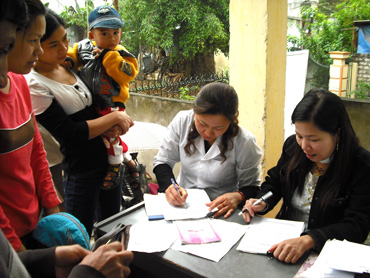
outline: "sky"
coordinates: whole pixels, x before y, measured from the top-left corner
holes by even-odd
[[[76,0],[41,0],[44,4],[49,3],[49,8],[59,14],[63,9],[64,11],[64,6],[71,6],[75,7],[75,2]],[[106,3],[111,4],[112,1],[106,0],[108,1],[100,0],[93,0],[95,7],[102,5]],[[77,2],[81,7],[83,7],[85,2],[85,0],[77,0]]]

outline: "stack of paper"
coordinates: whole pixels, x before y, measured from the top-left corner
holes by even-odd
[[[252,220],[248,227],[248,228],[237,249],[237,250],[245,252],[261,254],[266,254],[272,245],[276,244],[287,239],[299,237],[304,230],[304,222],[296,221],[292,221],[276,219],[255,216]]]
[[[319,256],[311,268],[301,274],[301,278],[353,278],[354,273],[370,273],[370,246],[344,241],[332,240],[326,242]]]
[[[145,193],[143,197],[144,199],[146,213],[148,217],[148,220],[157,220],[164,219],[162,203],[167,202],[163,193],[159,193],[158,195],[146,194]]]

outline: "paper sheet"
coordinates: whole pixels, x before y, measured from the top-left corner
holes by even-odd
[[[184,244],[204,244],[214,242],[222,240],[211,224],[209,219],[202,218],[204,219],[190,220],[180,220],[174,221],[175,226],[176,226],[179,233],[180,239]]]
[[[128,245],[127,249],[130,251],[144,252],[148,253],[164,251],[168,249],[174,241],[178,239],[178,234],[177,230],[172,223],[164,220],[158,221],[144,221],[133,225],[130,230],[130,236]]]
[[[346,241],[331,240],[326,242],[316,261],[313,266],[301,274],[301,278],[353,278],[354,273],[370,272],[370,246]]]
[[[209,207],[204,204],[211,202],[207,194],[204,190],[198,189],[187,189],[188,195],[184,206],[180,207],[170,205],[165,198],[165,193],[159,193],[158,195],[146,196],[148,194],[144,194],[145,208],[148,216],[159,215],[164,215],[165,220],[176,220],[193,219],[197,219],[205,217],[209,211]]]
[[[370,273],[370,246],[365,245],[351,242],[345,240],[343,241],[333,240],[327,242],[328,246],[326,247],[331,249],[330,260],[328,260],[329,266],[334,269],[356,273],[364,273],[362,272]]]
[[[171,247],[172,249],[186,253],[189,253],[209,260],[217,262],[221,260],[224,255],[231,249],[242,236],[246,232],[247,225],[243,225],[232,222],[228,222],[223,220],[215,219],[211,219],[210,221],[215,230],[219,235],[222,241],[205,244],[195,245],[187,245],[181,244],[181,240],[176,240]]]
[[[247,229],[245,234],[237,248],[238,251],[261,254],[265,254],[271,246],[284,240],[291,238],[299,237],[304,229],[304,222],[296,221],[292,221],[276,219],[255,216],[252,220]]]
[[[351,273],[335,270],[329,267],[328,264],[328,260],[331,255],[332,257],[332,253],[330,249],[331,248],[326,248],[326,243],[320,254],[313,265],[299,276],[301,278],[335,278],[353,278],[353,273]]]

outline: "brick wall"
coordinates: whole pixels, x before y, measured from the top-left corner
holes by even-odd
[[[366,54],[354,53],[352,59],[352,61],[358,63],[358,70],[357,81],[362,80],[363,80],[366,82],[370,82],[370,54]]]

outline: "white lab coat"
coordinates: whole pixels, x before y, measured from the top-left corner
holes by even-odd
[[[240,131],[236,137],[232,138],[233,144],[233,149],[229,150],[225,153],[227,159],[222,163],[223,159],[219,145],[222,141],[220,136],[205,154],[204,139],[200,136],[194,140],[196,150],[190,157],[186,154],[184,148],[187,143],[187,138],[194,118],[194,114],[193,110],[186,110],[178,113],[168,127],[166,136],[164,138],[158,153],[153,160],[154,167],[160,164],[167,163],[172,169],[177,162],[181,162],[181,170],[177,181],[179,185],[185,188],[198,188],[205,189],[211,200],[213,200],[224,193],[236,191],[245,186],[260,186],[260,166],[261,150],[256,144],[255,136],[241,126]]]

